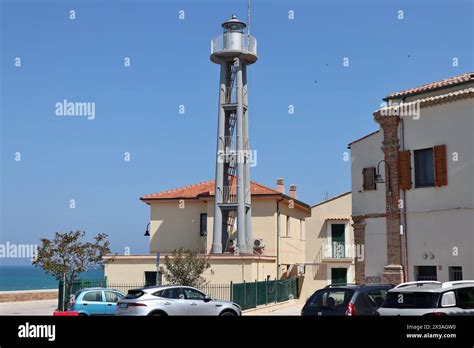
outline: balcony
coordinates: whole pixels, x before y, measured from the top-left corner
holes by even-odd
[[[352,263],[354,259],[355,255],[354,248],[354,244],[350,243],[338,242],[326,242],[322,247],[322,261],[325,263],[335,262],[348,263]]]
[[[231,35],[225,34],[220,35],[211,41],[211,60],[215,63],[219,63],[220,59],[229,60],[238,57],[245,61],[248,65],[254,63],[257,59],[257,41],[255,37],[246,35],[242,33],[232,33]]]
[[[220,204],[229,205],[236,205],[238,201],[237,190],[237,186],[235,185],[231,185],[233,186],[224,186],[222,192],[221,190],[218,194],[218,201]],[[249,188],[245,193],[245,205],[249,205],[251,201],[251,194]]]

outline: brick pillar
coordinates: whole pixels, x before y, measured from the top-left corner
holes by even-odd
[[[387,264],[384,268],[383,277],[383,281],[389,283],[399,283],[403,282],[403,273],[401,251],[400,220],[400,210],[398,207],[398,202],[400,197],[398,165],[399,159],[399,147],[398,128],[400,117],[391,115],[387,116],[382,115],[378,111],[374,115],[375,121],[379,123],[382,129],[384,138],[383,137],[382,149],[384,153],[384,158],[388,163],[388,170],[386,164],[380,164],[381,171],[385,166],[386,198],[386,221],[387,243]]]
[[[365,247],[365,227],[366,225],[364,216],[358,215],[356,216],[352,216],[353,223],[352,225],[354,233],[354,247],[356,252],[354,256],[355,266],[355,280],[357,284],[365,284],[365,253],[364,255]]]

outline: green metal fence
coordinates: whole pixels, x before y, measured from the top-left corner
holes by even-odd
[[[203,292],[212,298],[216,299],[232,301],[240,305],[244,309],[254,308],[258,306],[298,298],[298,287],[296,278],[284,280],[271,280],[239,283],[219,284],[207,284],[198,288]],[[59,282],[58,308],[63,308],[69,301],[70,295],[74,295],[78,291],[85,288],[102,287],[117,290],[125,294],[131,289],[144,287],[143,283],[111,283],[105,279],[91,280],[78,279],[73,282],[71,288],[69,295],[65,297],[63,295],[63,281]]]
[[[297,281],[296,277],[291,279],[283,280],[269,280],[257,282],[248,282],[232,284],[232,300],[238,304],[244,309],[254,308],[260,305],[267,305],[265,304],[280,302],[296,298],[298,298],[298,290]]]

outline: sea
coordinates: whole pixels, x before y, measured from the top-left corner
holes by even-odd
[[[40,268],[29,265],[0,265],[0,291],[27,290],[54,289],[58,289],[58,281],[52,276],[47,274]],[[79,275],[80,278],[85,279],[96,280],[103,279],[104,275],[103,269],[93,269]]]

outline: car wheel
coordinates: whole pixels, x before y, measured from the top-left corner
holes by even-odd
[[[224,311],[224,312],[219,315],[222,316],[237,316],[237,314],[235,312],[231,311]]]
[[[83,313],[79,313],[78,316],[89,316],[87,314]]]
[[[158,311],[154,312],[148,315],[153,316],[167,316],[167,314],[161,311]]]

